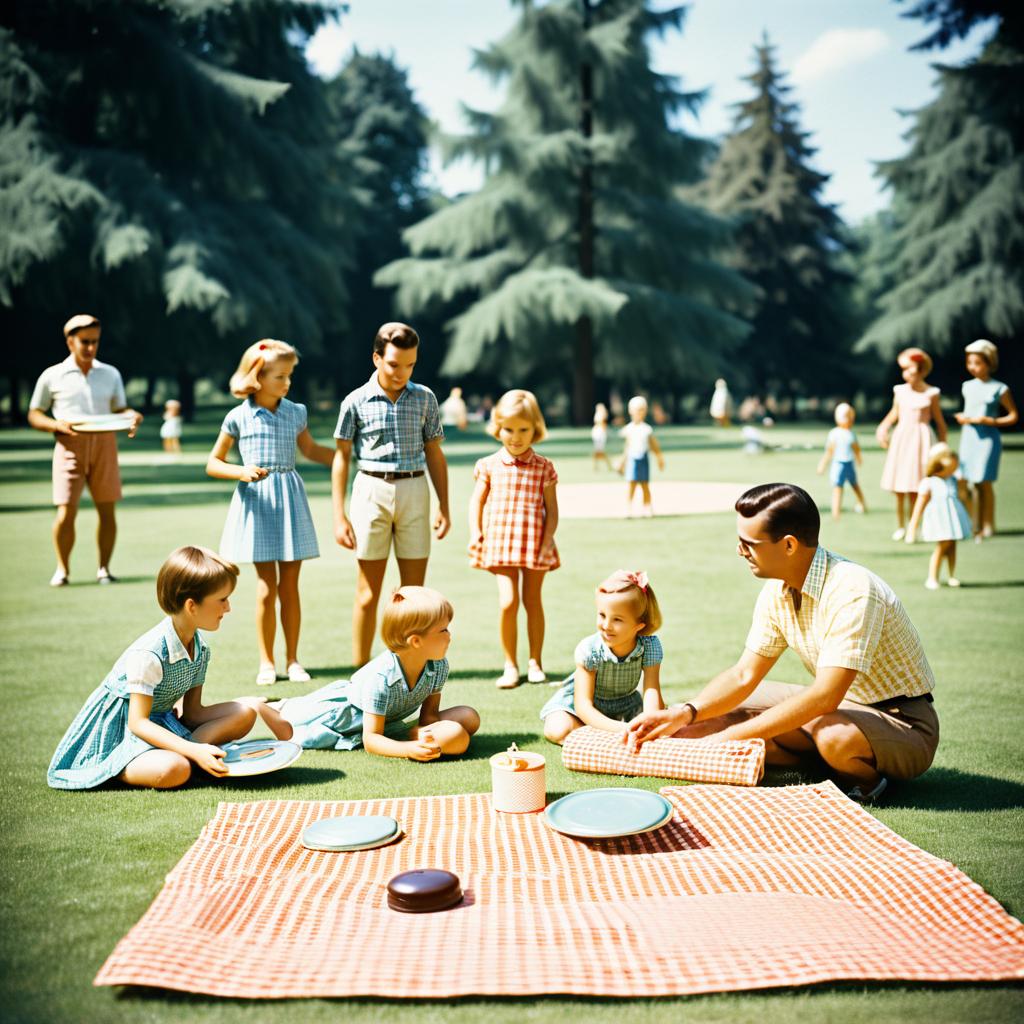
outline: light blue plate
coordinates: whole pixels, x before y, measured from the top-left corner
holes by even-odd
[[[266,773],[286,767],[295,761],[302,753],[302,746],[288,741],[269,739],[265,740],[245,740],[220,745],[225,752],[224,762],[230,776],[239,777]]]
[[[397,820],[387,815],[363,816],[357,815],[322,819],[306,827],[301,836],[302,845],[310,849],[333,852],[343,852],[374,848],[389,843],[398,837],[400,830]]]
[[[555,801],[546,808],[546,821],[553,829],[568,835],[581,838],[611,838],[637,834],[655,829],[667,823],[673,812],[672,805],[662,795],[645,790],[622,788],[602,788],[569,794]]]

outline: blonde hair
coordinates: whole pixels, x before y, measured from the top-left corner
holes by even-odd
[[[454,613],[451,603],[437,590],[421,586],[402,586],[394,590],[384,609],[381,624],[381,637],[387,648],[393,652],[407,649],[409,637],[413,635],[422,635],[434,628],[450,622]]]
[[[659,629],[663,622],[661,611],[655,594],[644,573],[635,571],[616,570],[597,587],[597,593],[606,594],[627,593],[631,595],[635,617],[644,624],[644,628],[640,631],[640,635],[651,635]]]
[[[627,407],[627,411],[632,415],[635,410],[647,410],[649,406],[646,398],[638,395],[639,396],[633,396],[629,401]]]
[[[261,339],[248,347],[243,354],[236,370],[230,379],[229,390],[235,397],[244,398],[260,390],[259,378],[271,363],[281,360],[298,361],[298,352],[293,346],[283,341],[272,339]]]
[[[998,349],[996,345],[987,339],[978,339],[965,347],[965,354],[976,354],[982,357],[987,363],[990,370],[994,372],[998,369],[999,358],[998,357]]]
[[[503,394],[491,411],[487,432],[493,437],[499,438],[501,426],[505,421],[516,418],[524,419],[530,422],[534,430],[532,443],[539,442],[547,436],[546,424],[536,398],[532,392],[520,389],[514,389]]]
[[[157,599],[161,609],[170,616],[183,609],[187,600],[191,599],[198,603],[224,586],[230,585],[233,591],[239,572],[238,566],[221,558],[218,554],[208,548],[197,546],[183,546],[173,551],[160,568],[156,583]]]
[[[609,412],[607,406],[602,402],[598,402],[595,407],[593,421],[595,425],[607,424],[609,417]]]
[[[848,419],[852,422],[855,418],[855,411],[851,404],[844,402],[837,405],[834,412],[834,420],[838,426],[842,421]]]
[[[929,477],[935,475],[938,469],[950,466],[955,467],[959,460],[957,455],[946,442],[941,442],[934,445],[929,449],[925,469],[925,475]]]
[[[909,347],[899,352],[897,356],[897,362],[900,367],[906,368],[907,364],[912,362],[918,365],[922,378],[926,377],[931,373],[933,366],[933,362],[931,358],[923,349],[916,347]]]

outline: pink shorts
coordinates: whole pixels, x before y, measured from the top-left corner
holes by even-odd
[[[107,503],[120,500],[122,496],[116,435],[112,432],[83,435],[56,435],[53,457],[52,479],[54,505],[77,505],[87,483],[94,503]]]

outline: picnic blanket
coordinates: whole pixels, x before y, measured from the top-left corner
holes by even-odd
[[[662,788],[676,810],[670,824],[653,832],[617,840],[579,841],[551,831],[542,815],[493,812],[486,794],[339,802],[271,801],[223,805],[169,876],[156,900],[103,964],[94,984],[155,986],[225,997],[265,998],[331,996],[445,998],[473,994],[518,996],[551,993],[621,997],[656,996],[802,985],[833,980],[987,981],[1024,978],[1024,927],[958,869],[904,841],[829,783],[773,789],[703,786]],[[338,854],[305,850],[299,842],[303,827],[325,816],[388,814],[400,821],[406,838],[377,850]],[[385,884],[397,871],[440,866],[460,875],[465,902],[439,914],[404,914],[387,909]]]
[[[755,786],[764,775],[765,745],[762,739],[743,740],[714,743],[668,737],[644,743],[636,754],[632,753],[623,745],[619,734],[585,726],[572,731],[564,742],[562,750],[563,765],[571,770],[610,774],[681,779],[696,782]]]

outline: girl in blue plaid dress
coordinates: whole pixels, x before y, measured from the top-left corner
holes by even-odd
[[[598,587],[596,594],[598,632],[580,641],[575,652],[576,670],[541,709],[545,738],[560,745],[571,732],[585,724],[607,731],[625,732],[630,720],[641,712],[656,711],[664,708],[660,685],[660,666],[664,651],[656,632],[662,622],[659,605],[645,573],[618,570]],[[637,688],[642,680],[642,697]]]
[[[226,774],[220,745],[247,735],[259,715],[280,740],[291,737],[292,727],[260,698],[246,698],[204,706],[201,699],[210,651],[198,630],[214,631],[230,608],[229,598],[235,586],[239,568],[206,549],[187,545],[172,552],[157,576],[157,598],[168,617],[131,644],[122,654],[101,684],[89,697],[60,742],[46,774],[49,786],[60,789],[89,789],[115,778],[129,785],[172,789],[188,780],[194,763],[216,778]],[[183,708],[180,715],[174,709],[179,700]]]
[[[463,753],[480,724],[478,713],[469,706],[440,707],[441,691],[448,677],[449,667],[445,656],[451,639],[448,628],[453,612],[451,604],[439,592],[422,586],[404,586],[395,590],[383,611],[381,633],[388,650],[365,664],[348,680],[338,680],[312,693],[270,705],[294,726],[294,740],[306,748],[352,750],[361,747],[377,755],[425,761]],[[411,727],[403,720],[418,711],[417,723]]]
[[[295,468],[296,445],[309,460],[331,466],[334,450],[317,444],[308,429],[306,407],[285,398],[298,357],[295,349],[286,342],[264,339],[247,348],[231,381],[231,393],[247,399],[226,416],[208,461],[206,473],[216,478],[238,481],[220,543],[221,554],[234,562],[253,562],[257,575],[257,634],[260,663],[256,684],[269,685],[277,681],[274,654],[278,599],[285,646],[287,677],[294,682],[308,682],[310,677],[297,658],[301,613],[298,583],[302,560],[319,556],[317,540],[303,482]],[[243,466],[226,462],[231,448],[237,440]]]

